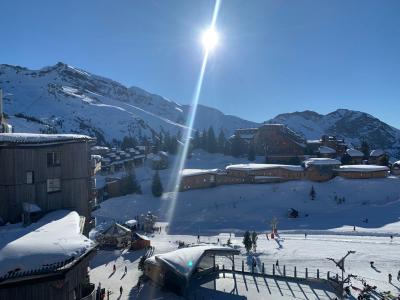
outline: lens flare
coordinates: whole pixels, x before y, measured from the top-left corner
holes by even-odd
[[[204,43],[205,50],[200,70],[200,72],[192,99],[186,123],[183,134],[183,144],[179,149],[176,161],[171,174],[171,181],[168,186],[174,191],[168,195],[168,205],[166,215],[168,223],[172,221],[174,216],[174,212],[178,196],[181,179],[181,173],[184,167],[190,144],[190,139],[192,134],[195,117],[203,83],[206,68],[210,50],[218,44],[218,35],[215,29],[216,22],[221,2],[221,0],[216,0],[210,26],[208,32],[209,32],[206,36],[207,43]]]
[[[218,46],[219,39],[219,35],[217,31],[213,28],[210,28],[203,32],[202,37],[202,44],[206,51],[210,51],[214,49],[217,45]]]

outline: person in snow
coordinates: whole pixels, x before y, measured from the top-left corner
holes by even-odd
[[[127,272],[127,266],[125,266],[125,270],[124,270],[126,274]]]
[[[304,233],[305,239],[307,238],[307,233]]]
[[[391,242],[393,242],[393,235],[390,235]]]
[[[354,225],[353,227],[353,231],[356,231],[356,227]]]
[[[388,274],[388,279],[389,283],[392,283],[392,274]]]
[[[374,268],[374,261],[370,261],[370,264],[371,268]]]
[[[114,263],[113,268],[113,273],[117,272],[116,271],[116,267]]]
[[[277,268],[279,265],[279,261],[277,259],[276,264]]]
[[[120,285],[120,295],[122,295],[123,289],[122,285],[121,287]]]

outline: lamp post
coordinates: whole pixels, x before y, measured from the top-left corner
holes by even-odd
[[[335,259],[331,258],[326,258],[329,260],[334,262],[337,267],[341,270],[341,291],[343,295],[344,288],[344,284],[345,282],[344,277],[345,267],[344,262],[345,264],[345,259],[351,254],[355,254],[356,252],[357,251],[349,250],[346,255],[341,258],[340,260],[336,261]]]

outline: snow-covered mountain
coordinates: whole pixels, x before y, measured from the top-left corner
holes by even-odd
[[[340,109],[325,115],[319,114],[313,111],[307,111],[281,114],[270,120],[265,123],[280,123],[285,124],[290,128],[308,139],[315,139],[320,138],[322,134],[335,135],[344,139],[349,143],[355,146],[359,146],[361,141],[365,140],[374,148],[381,148],[386,150],[396,157],[400,157],[400,130],[393,127],[366,113],[362,112],[344,109]]]
[[[189,109],[189,105],[182,105],[136,87],[127,87],[117,82],[62,63],[38,70],[31,70],[22,67],[9,65],[0,65],[0,85],[4,93],[4,109],[11,123],[17,131],[36,132],[40,131],[75,132],[84,133],[96,136],[100,142],[106,141],[119,140],[128,135],[149,137],[160,132],[176,133],[184,128]],[[194,128],[201,130],[212,125],[217,132],[221,129],[227,134],[232,134],[234,129],[242,127],[258,127],[258,123],[244,120],[234,116],[226,115],[216,109],[200,105],[198,109]]]

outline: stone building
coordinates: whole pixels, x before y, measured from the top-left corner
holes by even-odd
[[[305,175],[308,180],[321,182],[326,181],[332,179],[335,175],[334,170],[340,166],[341,162],[335,159],[325,158],[311,158],[303,162],[303,164],[305,171]]]

